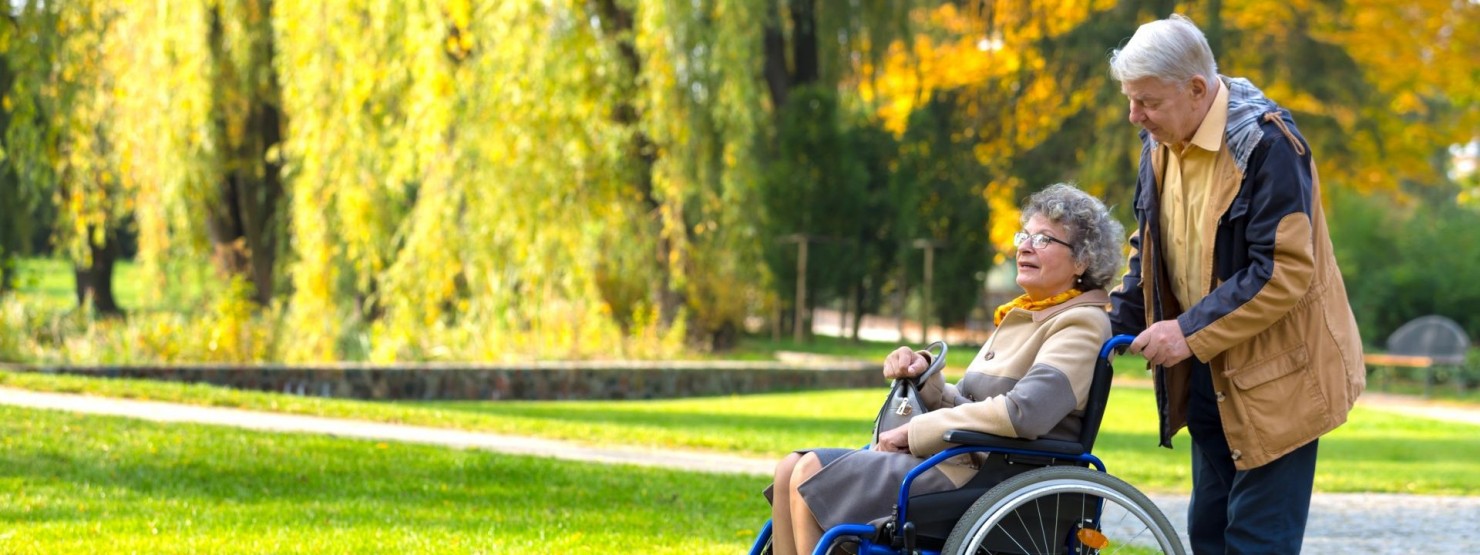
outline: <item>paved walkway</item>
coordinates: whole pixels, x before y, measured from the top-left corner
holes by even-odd
[[[349,438],[398,441],[594,462],[630,464],[709,472],[769,474],[773,461],[714,454],[650,450],[627,447],[596,447],[551,440],[425,427],[157,402],[93,397],[71,394],[47,393],[0,387],[0,404],[135,418],[159,422],[188,422],[274,432],[316,433]],[[1305,546],[1305,553],[1426,553],[1437,548],[1450,552],[1480,551],[1480,497],[1444,497],[1383,494],[1317,494],[1313,499]],[[1428,403],[1391,395],[1364,394],[1361,404],[1376,409],[1480,425],[1480,410]],[[1185,521],[1186,497],[1178,495],[1153,495],[1153,499],[1180,529]]]
[[[663,451],[622,447],[594,447],[556,440],[354,420],[170,403],[39,392],[0,387],[0,404],[134,418],[166,423],[194,423],[225,426],[261,431],[311,433],[358,439],[385,440],[463,448],[474,448],[506,453],[615,464],[628,464],[674,468],[683,470],[736,473],[769,473],[774,462],[717,454]]]
[[[1439,401],[1428,401],[1406,396],[1378,392],[1366,391],[1359,398],[1358,404],[1363,407],[1420,417],[1473,425],[1480,425],[1480,407],[1446,403]]]

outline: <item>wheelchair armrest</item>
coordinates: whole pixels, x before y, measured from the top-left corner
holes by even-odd
[[[979,432],[958,429],[946,431],[943,438],[946,442],[965,446],[1014,449],[1028,451],[1038,451],[1062,455],[1077,456],[1086,452],[1081,443],[1073,441],[1046,439],[1029,440],[1018,438],[1011,438]]]

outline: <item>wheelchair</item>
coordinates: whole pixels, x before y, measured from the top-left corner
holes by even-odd
[[[956,445],[931,457],[910,471],[901,483],[893,516],[879,525],[863,523],[839,525],[825,531],[814,553],[820,555],[837,551],[865,555],[1171,553],[1180,555],[1186,552],[1177,533],[1161,510],[1140,491],[1106,472],[1102,461],[1090,453],[1101,423],[1113,373],[1111,355],[1129,345],[1134,337],[1120,334],[1103,343],[1096,362],[1079,441],[1045,439],[1025,440],[963,430],[948,431],[943,439]],[[910,497],[911,483],[927,470],[951,458],[970,453],[991,453],[1024,470],[995,485],[968,483],[959,489]],[[771,554],[771,523],[768,519],[750,550],[751,555]]]

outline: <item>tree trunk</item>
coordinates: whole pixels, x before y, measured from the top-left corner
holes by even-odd
[[[27,222],[32,219],[26,214],[29,206],[21,189],[21,184],[12,165],[6,164],[4,168],[0,168],[0,294],[13,288],[17,273],[16,264],[26,242]],[[0,90],[12,91],[14,75],[8,59],[0,58]],[[0,136],[4,136],[10,128],[10,115],[8,111],[0,111]]]
[[[652,173],[657,159],[657,148],[643,132],[635,130],[626,149],[629,158],[637,162],[631,174],[636,189],[649,213],[655,220],[653,228],[657,235],[654,256],[659,281],[652,290],[653,301],[658,308],[660,323],[664,328],[672,325],[685,301],[681,293],[673,289],[670,264],[674,247],[672,240],[664,235],[662,219],[662,202],[656,197],[653,187]],[[612,119],[619,124],[636,129],[641,119],[633,98],[641,81],[642,69],[641,59],[632,41],[633,17],[631,13],[616,4],[615,0],[594,0],[593,4],[605,39],[613,41],[626,72],[622,79],[628,94],[615,102]]]
[[[279,174],[280,164],[266,162],[244,168],[239,164],[227,164],[237,169],[227,171],[218,184],[218,201],[209,216],[207,227],[215,252],[214,260],[217,271],[227,276],[242,276],[254,285],[254,301],[265,306],[271,302],[274,292],[274,274],[278,239],[274,223],[284,196]],[[280,119],[275,107],[259,101],[252,109],[250,128],[255,131],[243,145],[235,145],[228,158],[235,161],[264,160],[268,147],[280,141]]]
[[[22,223],[27,220],[20,197],[19,185],[12,172],[4,171],[0,176],[0,294],[8,291],[13,287],[16,276],[16,263],[22,250]]]
[[[865,312],[864,308],[866,304],[867,287],[860,285],[855,285],[851,297],[851,303],[853,307],[852,314],[853,320],[851,338],[854,343],[861,342],[861,329],[865,316]]]
[[[792,0],[791,7],[793,28],[792,33],[793,61],[793,84],[809,84],[817,81],[819,77],[819,60],[816,31],[815,12],[815,0]]]
[[[217,136],[222,149],[220,166],[226,169],[217,185],[217,202],[208,216],[207,230],[214,249],[214,261],[217,271],[224,276],[241,276],[254,285],[254,301],[265,306],[271,302],[274,292],[274,277],[278,240],[276,220],[284,195],[280,175],[281,163],[270,159],[267,152],[282,141],[282,116],[276,105],[279,87],[275,71],[268,70],[266,86],[254,86],[238,77],[261,68],[235,67],[229,51],[219,6],[211,12],[211,45],[217,93],[212,97],[217,103],[213,108]],[[247,63],[271,64],[274,47],[269,36],[262,53]],[[263,0],[262,10],[270,11],[272,2]],[[244,131],[232,134],[232,128]]]
[[[781,107],[785,104],[791,84],[791,76],[788,67],[785,38],[781,23],[779,8],[776,0],[772,0],[770,14],[763,35],[764,60],[763,73],[767,82],[772,102],[773,115],[779,114]]]
[[[789,3],[791,24],[791,47],[788,53],[785,28],[783,28],[780,7],[776,0],[771,0],[771,16],[767,21],[763,34],[764,63],[763,71],[769,90],[773,108],[773,117],[778,117],[792,87],[812,83],[819,79],[819,57],[816,34],[815,11],[815,0],[793,0]]]
[[[113,270],[118,253],[117,241],[113,240],[112,234],[108,234],[108,238],[102,247],[89,241],[89,248],[91,256],[91,265],[84,267],[79,265],[74,267],[75,290],[78,307],[86,306],[90,298],[95,314],[113,317],[122,316],[123,312],[116,302],[112,287]]]

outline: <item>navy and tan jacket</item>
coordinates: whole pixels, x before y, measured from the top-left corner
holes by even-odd
[[[1134,203],[1138,229],[1131,237],[1132,255],[1121,285],[1112,294],[1112,324],[1116,334],[1139,334],[1151,322],[1176,318],[1195,358],[1209,364],[1225,435],[1237,468],[1245,470],[1266,464],[1341,425],[1365,384],[1361,342],[1332,249],[1319,194],[1319,182],[1309,148],[1289,115],[1245,79],[1221,78],[1230,91],[1229,119],[1214,171],[1216,177],[1196,232],[1208,239],[1197,260],[1203,298],[1190,307],[1179,306],[1169,281],[1170,272],[1161,257],[1160,199],[1168,149],[1142,131],[1143,144]],[[1172,367],[1154,369],[1163,447],[1171,447],[1171,438],[1186,425],[1191,360]]]

